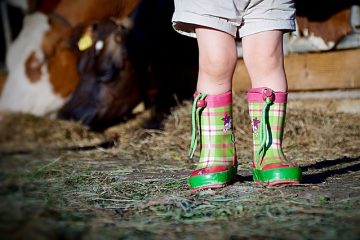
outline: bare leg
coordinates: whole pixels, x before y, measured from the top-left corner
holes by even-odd
[[[200,92],[213,95],[224,93],[232,89],[232,79],[236,64],[237,56],[236,47],[234,37],[226,33],[210,28],[199,27],[196,30],[197,39],[199,48],[199,71],[197,87],[197,91]]]
[[[191,174],[189,178],[189,185],[194,190],[223,187],[229,184],[234,180],[237,170],[237,162],[232,121],[232,95],[231,91],[232,85],[232,80],[237,58],[235,42],[233,37],[226,33],[209,28],[199,27],[196,31],[199,48],[199,72],[197,90],[192,109],[192,125],[193,131],[190,149],[190,157],[193,157],[198,141],[197,134],[200,133],[201,144],[200,151],[200,158],[196,168]]]
[[[301,170],[293,164],[287,162],[282,150],[282,143],[287,100],[287,81],[284,69],[283,59],[282,36],[282,31],[268,31],[259,33],[243,38],[244,58],[252,83],[253,88],[248,91],[249,113],[252,121],[253,133],[254,164],[253,177],[255,182],[266,185],[283,185],[298,184],[301,178]],[[266,90],[267,87],[276,92]]]
[[[283,33],[280,31],[274,30],[276,31],[270,31],[262,32],[244,37],[242,40],[243,48],[244,60],[251,79],[253,89],[254,88],[263,87],[267,87],[275,91],[287,92],[287,81],[284,68],[283,45]]]

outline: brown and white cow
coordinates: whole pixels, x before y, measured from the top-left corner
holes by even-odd
[[[46,15],[41,13],[36,13],[25,17],[24,21],[23,28],[18,37],[9,48],[6,59],[6,64],[8,67],[8,76],[4,84],[0,100],[0,111],[28,112],[38,115],[43,115],[48,114],[62,106],[64,100],[53,92],[51,84],[49,81],[49,75],[45,61],[45,56],[41,48],[41,43],[44,35],[50,28]]]
[[[69,98],[75,89],[78,83],[80,78],[76,69],[77,57],[69,46],[69,40],[74,26],[86,21],[106,19],[110,17],[121,18],[128,15],[139,1],[129,0],[61,0],[54,10],[52,14],[46,15],[43,13],[37,12],[25,17],[24,22],[24,26],[18,37],[11,46],[6,57],[6,62],[8,69],[8,75],[0,99],[0,111],[25,112],[40,115],[54,115],[65,103]]]
[[[296,19],[297,23],[297,31],[289,35],[285,38],[285,50],[288,52],[309,52],[326,51],[334,49],[339,45],[344,38],[354,31],[353,23],[351,23],[351,18],[360,19],[360,13],[351,12],[350,10],[360,4],[355,0],[328,0],[306,1],[299,0],[295,1],[296,5],[297,15]],[[359,43],[356,44],[351,44],[355,47],[359,47]],[[359,39],[358,35],[353,37]]]

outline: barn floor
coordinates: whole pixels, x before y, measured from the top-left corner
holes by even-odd
[[[165,123],[164,130],[145,130],[139,127],[146,118],[145,114],[112,128],[101,134],[90,132],[78,123],[62,121],[17,114],[2,114],[0,120],[0,239],[207,239],[360,239],[360,233],[360,118],[359,114],[341,113],[331,110],[313,110],[303,108],[301,104],[289,103],[284,148],[287,157],[300,165],[304,173],[303,183],[294,187],[265,188],[255,185],[251,180],[251,131],[245,101],[242,97],[236,96],[235,119],[238,154],[240,162],[238,182],[224,189],[191,192],[185,183],[192,164],[186,158],[190,135],[189,102],[175,108]]]

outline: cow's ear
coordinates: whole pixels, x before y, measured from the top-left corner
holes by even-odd
[[[85,30],[85,31],[80,38],[77,43],[77,46],[80,51],[84,51],[92,47],[94,43],[94,41],[92,29],[91,27],[87,27]]]
[[[110,18],[110,20],[116,24],[118,26],[122,26],[122,27],[130,30],[131,29],[134,27],[134,22],[131,18],[127,17],[125,17],[120,19],[116,18]]]
[[[98,33],[99,23],[97,22],[93,22],[93,23],[88,25],[83,28],[82,34],[78,40],[76,44],[79,51],[85,51],[94,46]]]
[[[118,27],[117,26],[117,31],[115,31],[115,39],[116,43],[121,44],[123,44],[126,40],[129,35],[130,32],[132,27],[133,27],[133,21],[128,18],[126,18],[116,23]]]
[[[127,17],[125,18],[118,20],[113,20],[121,31],[119,31],[123,34],[121,35],[128,35],[128,34],[133,27],[134,27],[134,23],[133,20]]]
[[[133,28],[134,27],[134,23],[132,19],[128,18],[124,18],[120,20],[119,23],[121,25],[125,28],[129,30]]]
[[[72,49],[74,49],[78,50],[78,42],[81,37],[83,34],[86,26],[84,24],[80,24],[75,27],[72,32],[69,40],[69,44]]]
[[[76,26],[72,32],[70,39],[70,47],[79,51],[84,51],[88,49],[93,46],[94,40],[94,31],[96,31],[97,25],[97,23],[93,24],[83,24]]]

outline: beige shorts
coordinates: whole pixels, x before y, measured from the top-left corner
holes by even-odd
[[[235,37],[243,37],[252,34],[264,31],[274,30],[295,31],[295,5],[293,0],[175,0],[175,11],[172,20],[174,29],[180,33],[189,36],[196,37],[195,30],[196,26],[203,26],[213,28],[228,33]]]

